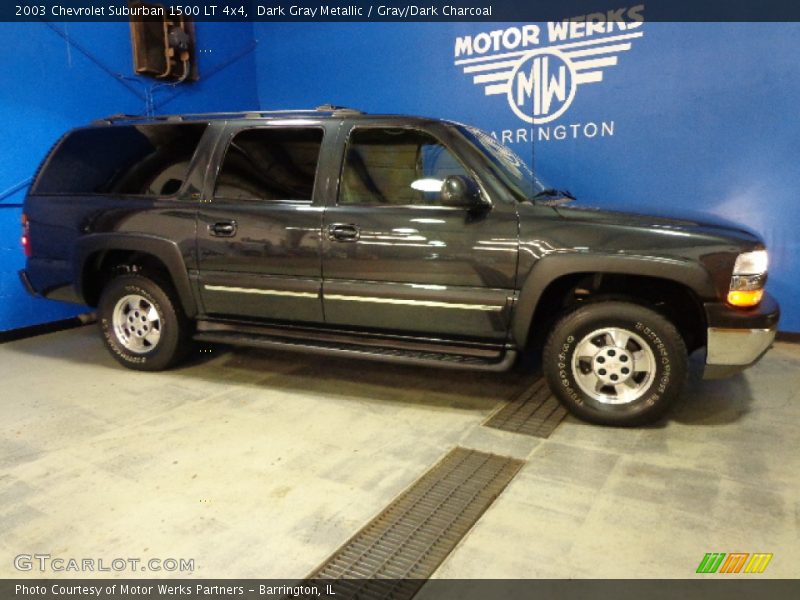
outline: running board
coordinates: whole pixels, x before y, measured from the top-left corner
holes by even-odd
[[[512,349],[471,345],[458,345],[428,341],[416,342],[407,338],[395,339],[367,338],[361,339],[356,336],[309,330],[302,330],[306,334],[301,338],[298,330],[285,330],[275,327],[263,327],[244,324],[238,325],[200,320],[194,339],[203,342],[237,345],[266,349],[277,349],[406,364],[422,365],[456,369],[464,369],[490,371],[504,371],[509,369],[516,360],[517,352]]]

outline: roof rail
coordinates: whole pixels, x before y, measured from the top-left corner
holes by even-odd
[[[166,115],[135,115],[122,113],[95,120],[91,124],[112,124],[117,122],[150,121],[178,121],[209,119],[240,118],[250,119],[276,115],[309,114],[324,112],[328,112],[332,114],[363,114],[361,111],[347,107],[329,104],[325,104],[312,109],[301,109],[257,111],[193,113]]]
[[[184,115],[154,115],[150,116],[144,115],[138,115],[124,114],[120,113],[92,121],[92,124],[102,124],[107,123],[109,124],[120,121],[181,121],[184,119]]]
[[[315,111],[325,112],[340,113],[363,114],[360,110],[338,105],[328,104],[324,104],[317,107]]]

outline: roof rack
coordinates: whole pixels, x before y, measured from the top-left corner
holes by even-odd
[[[111,124],[119,122],[146,121],[180,122],[188,120],[239,118],[251,119],[272,116],[300,114],[331,113],[331,115],[342,114],[364,114],[360,110],[329,104],[323,104],[314,109],[275,110],[269,111],[214,112],[210,113],[195,113],[164,115],[154,115],[150,116],[144,115],[116,114],[93,121],[92,124]]]
[[[355,109],[348,107],[338,105],[328,104],[324,104],[319,106],[314,110],[321,112],[341,113],[358,114],[364,114],[361,110]]]

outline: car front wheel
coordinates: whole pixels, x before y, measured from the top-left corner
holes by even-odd
[[[646,307],[632,303],[616,301],[601,301],[585,305],[565,315],[554,327],[550,334],[543,353],[543,370],[552,391],[569,410],[582,419],[599,424],[622,426],[638,425],[656,420],[666,412],[674,399],[680,394],[686,380],[688,357],[683,339],[673,324],[662,315]]]

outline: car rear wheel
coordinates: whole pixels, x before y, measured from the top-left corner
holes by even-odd
[[[606,301],[587,304],[569,313],[557,322],[550,334],[543,353],[543,370],[552,391],[569,410],[582,419],[599,424],[622,426],[638,425],[656,420],[664,415],[675,398],[680,394],[686,380],[688,357],[683,339],[673,324],[662,315],[646,307],[627,302]]]
[[[103,290],[98,307],[99,323],[103,338],[112,356],[125,366],[136,370],[155,371],[170,367],[183,357],[187,349],[188,321],[166,286],[140,274],[131,273],[115,277]]]

